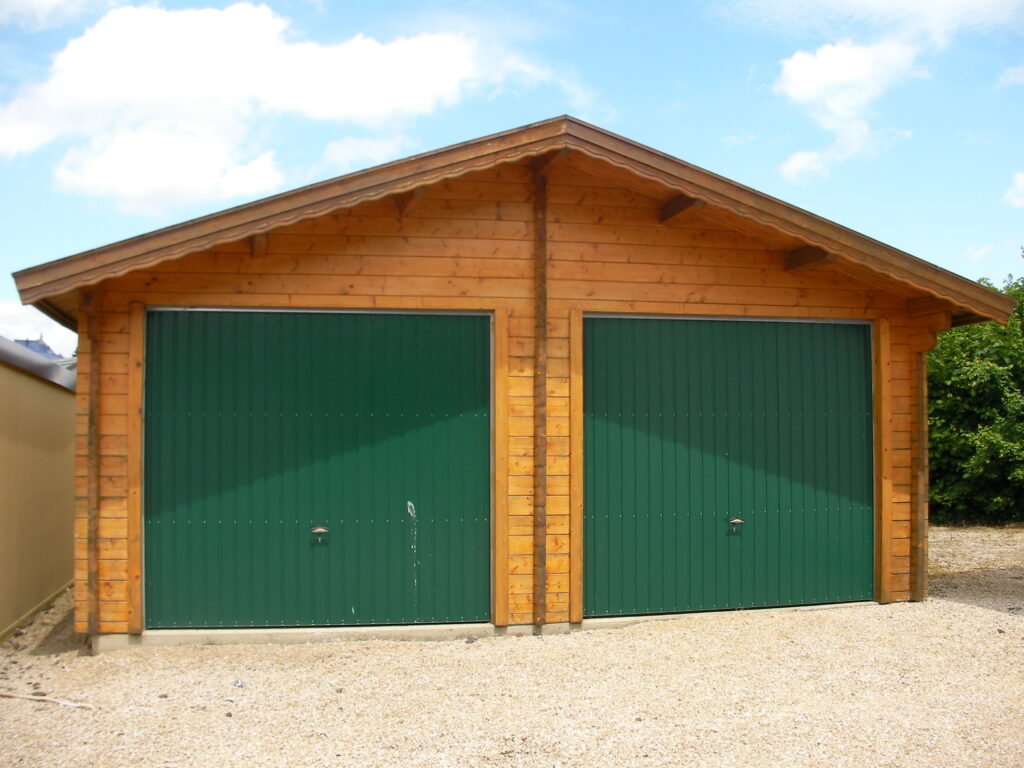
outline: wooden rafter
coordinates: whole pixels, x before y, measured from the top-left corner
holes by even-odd
[[[838,257],[817,246],[805,246],[786,253],[785,270],[791,271],[822,266],[835,262]]]
[[[662,206],[659,217],[660,223],[665,223],[679,216],[685,212],[696,210],[704,206],[703,202],[687,195],[678,195],[670,200]]]
[[[530,167],[535,177],[546,176],[552,168],[554,162],[568,153],[566,147],[545,153],[533,159],[530,163]]]
[[[257,259],[265,257],[267,248],[267,235],[264,233],[258,233],[251,236],[250,241],[252,256]]]
[[[15,273],[15,279],[22,301],[49,309],[48,300],[111,278],[177,258],[365,202],[399,194],[497,165],[525,160],[533,163],[535,172],[544,175],[561,152],[579,154],[633,173],[638,180],[668,189],[687,189],[710,207],[762,224],[790,238],[817,243],[841,260],[869,269],[903,286],[944,298],[957,307],[954,316],[960,323],[992,318],[1005,323],[1014,305],[1010,298],[824,219],[665,154],[565,115],[332,179]],[[66,313],[52,313],[71,328],[75,307],[66,307]]]
[[[415,200],[422,196],[424,188],[420,187],[410,191],[397,194],[392,197],[393,201],[399,216],[404,217],[408,212]]]

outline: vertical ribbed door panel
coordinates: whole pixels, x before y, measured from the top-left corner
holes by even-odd
[[[484,316],[262,312],[153,311],[148,314],[145,383],[145,610],[147,627],[245,627],[483,621],[489,620],[490,443],[489,404],[489,320]]]
[[[584,609],[587,616],[625,615],[866,600],[873,597],[873,494],[870,327],[859,324],[603,318],[585,318],[584,339],[585,482]]]

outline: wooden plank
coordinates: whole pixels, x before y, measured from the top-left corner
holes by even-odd
[[[100,423],[100,394],[101,358],[98,326],[99,300],[94,291],[83,292],[80,305],[84,311],[77,326],[85,329],[90,359],[88,376],[87,415],[87,472],[86,476],[88,528],[85,541],[75,541],[75,559],[87,561],[87,598],[86,619],[88,635],[92,636],[97,633],[99,624],[99,597],[98,593],[99,571],[99,512],[100,488],[99,455]],[[85,552],[80,551],[83,544]]]
[[[344,250],[333,251],[325,246],[326,237],[317,236],[312,238],[297,238],[296,249],[307,251],[297,253],[281,252],[268,256],[257,264],[247,257],[235,254],[204,254],[202,259],[190,259],[166,264],[140,274],[193,274],[198,275],[217,274],[232,275],[251,274],[342,275],[448,277],[507,277],[527,279],[533,275],[530,261],[492,243],[485,243],[485,248],[463,247],[461,243],[447,245],[439,254],[419,254],[405,242],[383,253],[366,254]],[[113,287],[123,286],[129,289],[132,284],[127,278],[119,278],[111,283]]]
[[[118,280],[116,289],[136,294],[165,293],[193,294],[198,297],[197,305],[212,305],[211,294],[226,294],[233,297],[226,304],[230,306],[239,303],[239,294],[271,295],[307,297],[326,295],[333,299],[338,296],[392,296],[435,297],[462,296],[528,299],[532,297],[532,283],[530,279],[497,277],[430,277],[410,275],[322,275],[250,274],[137,273]],[[127,336],[122,334],[105,338],[103,352],[127,352]],[[255,307],[266,303],[262,299],[252,302]]]
[[[782,307],[844,308],[862,310],[866,307],[894,310],[900,305],[898,299],[882,293],[873,293],[849,289],[825,287],[774,287],[770,290],[757,286],[717,285],[656,284],[629,282],[560,279],[551,283],[550,294],[553,301],[571,300],[577,303],[593,299],[646,302],[679,302],[697,305],[714,304],[728,304],[740,307],[740,315],[750,315],[753,308]]]
[[[875,515],[876,521],[875,598],[878,603],[887,603],[892,601],[893,586],[891,577],[892,571],[892,523],[893,519],[892,500],[891,431],[891,384],[890,331],[888,319],[880,318],[872,322],[873,372],[874,385],[873,402],[875,445]]]
[[[509,413],[508,378],[509,360],[508,349],[509,327],[509,313],[507,309],[497,309],[493,315],[494,382],[494,414],[493,438],[494,472],[493,483],[494,493],[493,558],[493,589],[492,610],[494,626],[507,626],[509,609],[508,555],[509,519]]]
[[[534,439],[533,518],[534,594],[533,618],[535,627],[543,626],[546,618],[547,539],[546,534],[546,442],[547,360],[548,338],[547,319],[548,315],[547,194],[547,178],[541,174],[534,177],[534,220],[533,224],[535,277],[533,286],[534,302],[534,364],[532,393],[534,401]]]
[[[145,334],[145,306],[137,302],[132,304],[130,312],[127,411],[127,481],[128,485],[127,502],[128,587],[127,596],[129,633],[141,634],[144,624],[142,610],[142,512],[143,406],[144,346]]]
[[[550,279],[593,280],[605,282],[646,283],[693,285],[751,287],[761,290],[765,288],[826,288],[850,290],[850,280],[844,276],[827,272],[787,272],[772,266],[750,266],[742,263],[729,265],[708,266],[679,263],[657,264],[626,262],[562,261],[552,263]],[[897,307],[900,301],[893,297],[892,306]],[[870,292],[860,290],[859,294],[864,295]]]
[[[583,442],[583,315],[579,309],[570,312],[570,347],[569,360],[570,364],[569,417],[569,526],[570,530],[569,622],[580,623],[583,618],[583,524],[583,491],[584,485]]]
[[[529,302],[529,297],[515,299],[500,297],[482,297],[471,295],[418,295],[407,296],[365,295],[309,295],[220,293],[212,294],[161,292],[119,292],[104,293],[104,302],[112,305],[128,307],[131,302],[144,299],[146,304],[180,307],[242,307],[304,309],[317,309],[321,308],[340,309],[483,311],[492,311],[497,308],[517,309]],[[127,356],[109,355],[104,358],[104,372],[127,373]],[[530,351],[516,354],[532,354],[532,338],[528,347]],[[107,367],[107,357],[111,362],[111,371]]]
[[[929,477],[928,398],[927,355],[922,351],[915,354],[916,394],[915,403],[916,438],[914,442],[913,461],[911,535],[911,569],[910,600],[919,601],[927,600],[928,590],[928,539],[929,509],[928,499]]]

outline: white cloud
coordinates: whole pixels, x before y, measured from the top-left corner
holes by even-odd
[[[979,246],[977,245],[968,245],[964,253],[964,257],[973,263],[976,263],[993,251],[994,246],[990,245]]]
[[[156,215],[166,207],[190,203],[198,199],[225,199],[250,194],[268,192],[281,184],[285,179],[275,165],[273,152],[267,151],[251,159],[243,159],[233,145],[216,131],[196,126],[160,126],[152,124],[135,129],[122,130],[81,147],[74,147],[67,152],[54,171],[58,187],[70,191],[116,199],[123,210],[130,213]]]
[[[77,348],[77,335],[60,325],[31,306],[25,306],[13,301],[0,301],[0,335],[11,340],[22,339],[43,339],[55,352],[69,358]]]
[[[723,5],[728,16],[780,29],[808,28],[827,33],[838,27],[846,29],[851,22],[882,31],[887,35],[895,34],[942,46],[958,31],[986,32],[1024,23],[1024,0],[734,0]]]
[[[1016,172],[1013,176],[1011,185],[1004,193],[1003,199],[1011,205],[1015,207],[1024,207],[1024,172]]]
[[[406,136],[398,135],[387,137],[376,138],[364,137],[348,137],[328,143],[324,151],[322,160],[323,164],[337,172],[343,172],[367,165],[376,165],[398,158],[412,144]]]
[[[126,7],[113,10],[56,55],[47,80],[26,88],[0,108],[0,154],[10,156],[32,152],[56,140],[71,143],[54,174],[63,189],[110,197],[128,211],[155,211],[177,204],[264,192],[284,182],[284,174],[251,129],[257,122],[281,116],[356,125],[373,130],[456,103],[473,93],[518,80],[531,87],[554,76],[512,55],[496,55],[473,38],[455,33],[423,34],[384,43],[361,35],[332,46],[294,39],[288,21],[265,6],[239,3],[224,9],[166,10],[155,7]]]
[[[0,0],[0,25],[16,25],[30,29],[42,29],[59,24],[76,15],[86,6],[88,0]]]
[[[835,135],[832,145],[822,150],[804,150],[794,153],[779,169],[790,180],[802,180],[812,176],[825,176],[836,163],[883,146],[888,141],[872,129],[867,119],[869,107],[893,84],[913,74],[917,52],[914,47],[895,40],[886,40],[873,45],[857,45],[848,39],[837,43],[823,45],[813,52],[799,51],[782,62],[782,71],[774,85],[774,91],[806,109],[819,125]],[[906,138],[910,132],[900,131],[888,138]]]
[[[997,84],[998,88],[1011,85],[1024,85],[1024,66],[1018,66],[1005,69],[1001,74]]]

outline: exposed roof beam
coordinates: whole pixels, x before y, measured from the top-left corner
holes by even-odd
[[[251,253],[254,258],[260,259],[266,256],[267,244],[267,235],[264,233],[258,233],[250,236]]]
[[[659,184],[666,190],[689,189],[707,205],[759,223],[802,242],[814,242],[840,257],[905,286],[946,299],[960,309],[959,316],[990,318],[1004,323],[1015,305],[1011,298],[809,213],[674,158],[566,115],[339,177],[17,272],[14,278],[23,302],[36,304],[54,297],[67,297],[66,312],[77,312],[77,297],[70,292],[127,273],[293,223],[499,165],[545,156],[545,162],[537,168],[544,173],[554,159],[546,156],[563,148],[633,173],[638,179]]]
[[[907,300],[907,308],[909,316],[913,318],[941,312],[952,312],[953,306],[951,302],[931,296],[925,296]]]
[[[568,154],[568,148],[562,148],[557,150],[545,153],[533,159],[530,163],[530,168],[535,176],[546,176],[551,169],[554,161]]]
[[[785,270],[790,271],[821,266],[835,262],[837,258],[835,254],[830,253],[817,246],[805,246],[786,253]]]
[[[423,194],[423,188],[420,187],[410,191],[397,194],[392,197],[399,216],[404,217],[408,211],[413,202]]]
[[[664,223],[678,216],[686,211],[699,209],[704,206],[704,202],[686,195],[678,195],[663,205],[659,217],[659,222]]]

